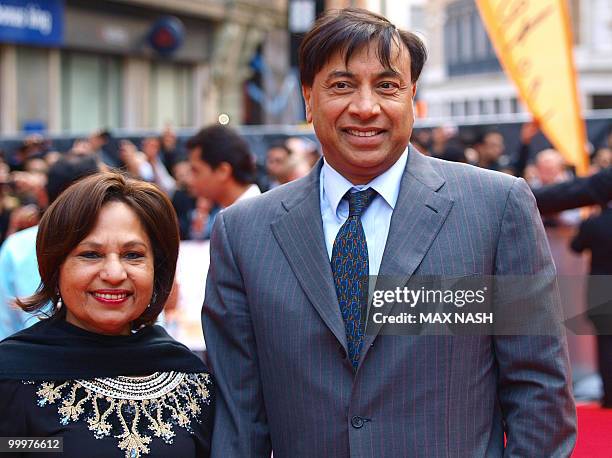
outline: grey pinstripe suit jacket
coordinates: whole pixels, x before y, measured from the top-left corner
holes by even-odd
[[[574,404],[571,392],[567,349],[564,337],[538,336],[367,336],[358,371],[354,374],[346,357],[346,338],[324,242],[319,201],[319,165],[307,177],[226,209],[217,217],[211,241],[211,261],[203,309],[203,324],[208,353],[218,386],[212,457],[269,457],[271,447],[275,457],[428,457],[569,456],[574,445],[576,429]],[[379,274],[408,277],[412,275],[523,274],[555,271],[533,196],[524,181],[503,174],[425,157],[411,147]],[[350,422],[355,415],[369,420],[360,424]],[[509,439],[504,451],[504,431]]]

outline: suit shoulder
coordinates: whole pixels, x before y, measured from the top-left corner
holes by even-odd
[[[236,219],[242,220],[257,221],[263,220],[268,221],[281,211],[283,202],[307,191],[314,185],[311,181],[309,176],[307,176],[268,191],[258,196],[246,199],[236,203],[225,209],[222,212],[224,219],[232,221]]]
[[[448,161],[437,158],[427,157],[427,158],[434,170],[442,176],[450,186],[460,186],[464,188],[467,186],[481,188],[482,191],[509,192],[512,187],[516,185],[518,178],[505,173],[486,169],[469,164]]]

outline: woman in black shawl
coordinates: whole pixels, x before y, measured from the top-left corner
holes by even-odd
[[[68,188],[46,211],[41,221],[37,238],[37,255],[42,282],[35,296],[15,301],[24,310],[32,312],[51,309],[46,319],[0,342],[0,437],[46,437],[44,445],[55,446],[54,438],[62,438],[64,457],[204,457],[209,455],[214,403],[212,379],[205,365],[185,347],[172,339],[162,328],[153,324],[163,307],[172,289],[179,244],[176,216],[168,198],[154,186],[116,173],[103,173],[88,177]],[[31,456],[59,456],[55,451],[41,452],[39,447]],[[16,450],[13,456],[29,456],[30,451]]]

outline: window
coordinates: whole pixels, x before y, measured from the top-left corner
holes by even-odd
[[[49,66],[48,51],[44,49],[23,47],[16,47],[17,73],[17,121],[19,130],[46,130],[49,126]]]
[[[187,127],[192,125],[194,121],[193,69],[191,65],[160,62],[152,62],[151,67],[150,94],[150,125],[154,128],[162,128],[168,124],[178,127]]]
[[[461,23],[460,43],[461,41],[461,54],[462,60],[468,62],[472,60],[473,52],[472,29],[472,25],[471,16],[468,11],[462,15],[460,25]]]
[[[596,110],[603,109],[612,109],[612,94],[600,94],[592,96],[592,109]]]
[[[488,57],[488,51],[487,44],[489,41],[487,33],[485,28],[482,22],[478,16],[475,16],[475,54],[476,58],[481,59]]]
[[[481,115],[488,114],[487,104],[485,100],[481,99],[478,101],[479,107],[479,114]]]
[[[117,128],[121,126],[121,74],[121,60],[116,57],[75,52],[63,52],[62,57],[62,123],[65,130],[76,133],[87,133],[100,128]]]
[[[450,20],[448,23],[445,31],[446,39],[447,60],[450,65],[459,61],[459,56],[458,23],[456,20]]]
[[[446,59],[447,71],[450,76],[490,72],[500,72],[501,68],[498,62],[481,20],[480,16],[473,0],[458,0],[448,4],[445,11],[446,21],[444,27],[444,36],[446,47]]]

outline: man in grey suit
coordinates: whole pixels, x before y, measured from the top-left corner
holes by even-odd
[[[368,274],[406,280],[418,275],[522,275],[554,273],[554,266],[533,197],[524,181],[503,174],[425,157],[408,145],[413,123],[413,97],[426,54],[421,42],[414,34],[398,30],[383,17],[361,10],[349,9],[325,14],[305,37],[300,49],[300,69],[307,114],[322,145],[324,157],[308,176],[231,207],[218,215],[211,240],[211,261],[203,310],[203,325],[210,361],[218,386],[212,453],[214,457],[269,457],[272,449],[275,457],[434,457],[569,456],[575,443],[575,408],[571,393],[567,349],[564,336],[423,335],[403,336],[364,332],[366,284],[358,279]],[[558,320],[558,309],[553,308],[544,319]]]

